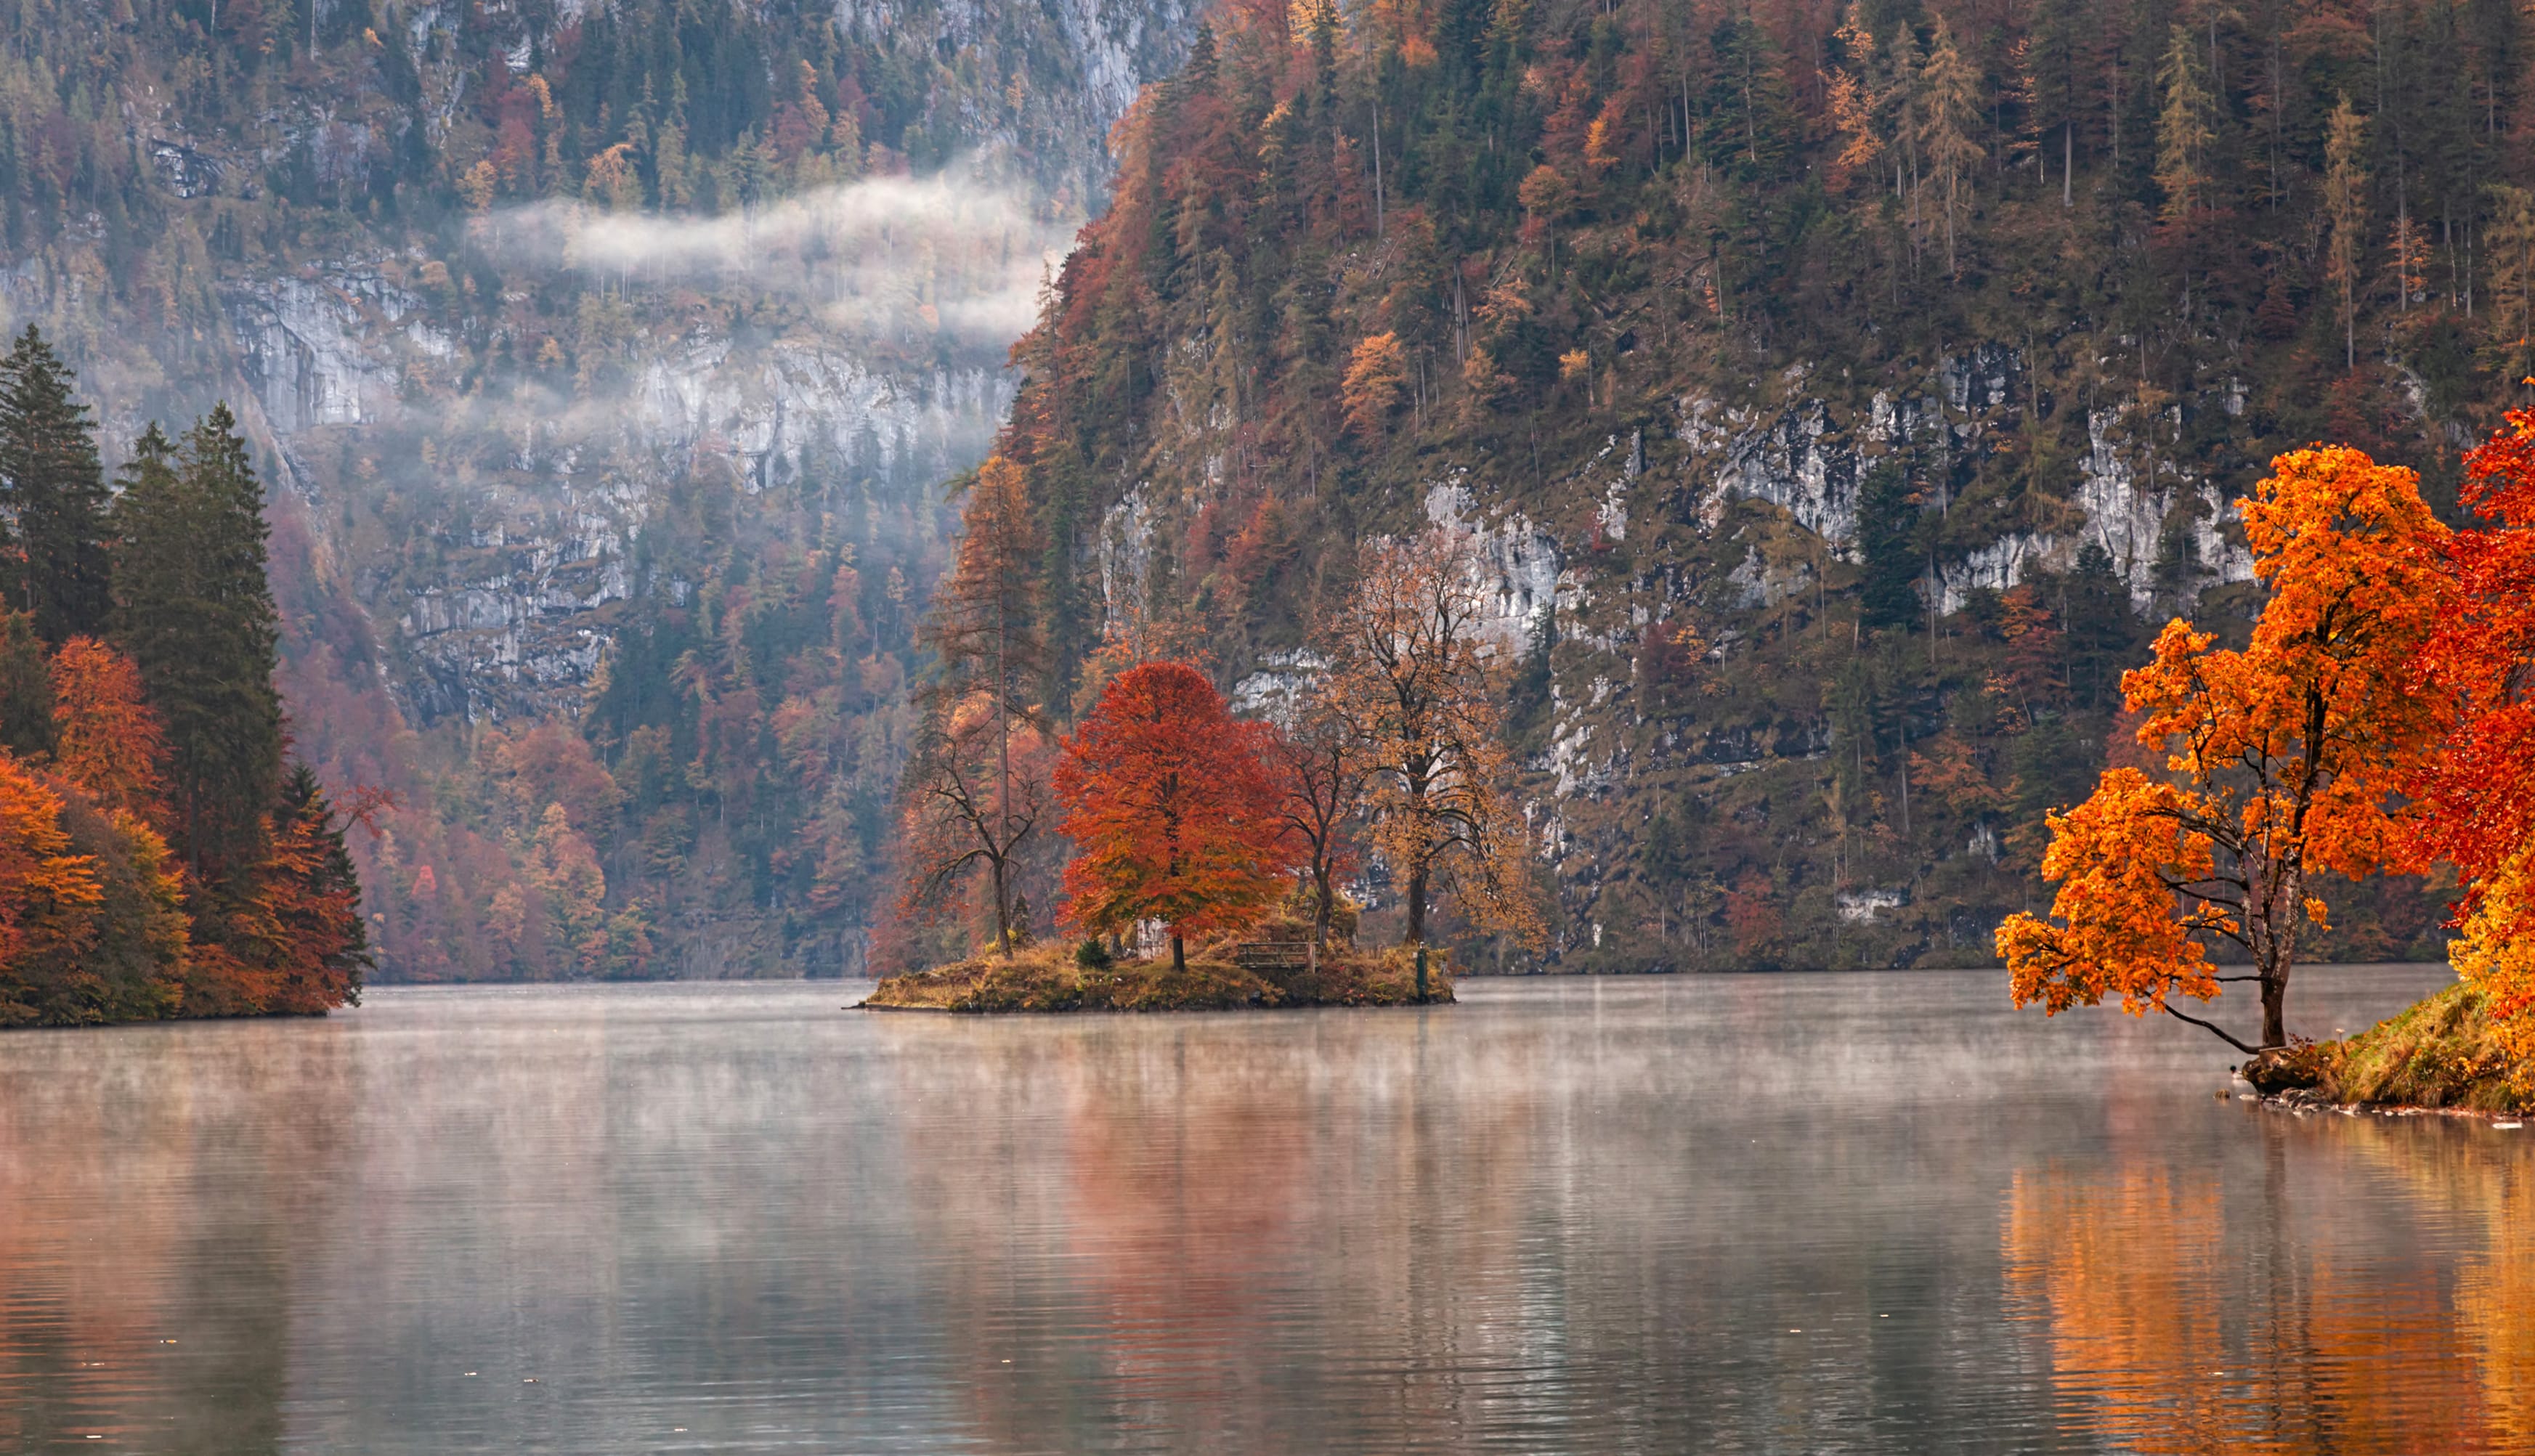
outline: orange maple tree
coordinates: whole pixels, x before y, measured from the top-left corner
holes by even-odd
[[[62,824],[63,799],[5,750],[0,750],[0,1027],[38,1019],[37,987],[31,984],[49,963],[76,954],[93,938],[96,907],[103,898],[93,856],[77,854]]]
[[[163,786],[159,766],[164,738],[154,714],[147,708],[140,672],[130,659],[90,637],[71,637],[50,661],[56,742],[53,767],[104,810],[120,810],[153,820],[161,814]]]
[[[2444,544],[2454,598],[2421,654],[2418,674],[2425,690],[2452,697],[2458,719],[2442,752],[2425,762],[2411,790],[2420,805],[2405,855],[2411,869],[2450,862],[2462,880],[2461,935],[2449,954],[2459,973],[2482,988],[2504,1038],[2521,1055],[2535,1054],[2535,687],[2526,671],[2535,656],[2535,411],[2510,411],[2505,428],[2466,455],[2462,497],[2490,526],[2456,532]]]
[[[1171,936],[1174,968],[1184,968],[1186,937],[1235,931],[1253,923],[1279,893],[1284,873],[1279,788],[1268,768],[1268,731],[1263,724],[1236,720],[1206,676],[1183,662],[1153,662],[1130,669],[1115,678],[1066,746],[1054,782],[1066,816],[1059,828],[1081,851],[1065,870],[1066,924],[1090,934],[1119,933],[1144,920],[1163,920]]]
[[[2086,803],[2052,817],[2044,877],[2060,883],[2050,918],[2015,914],[1996,934],[2018,1006],[2039,1001],[2048,1013],[2117,995],[2134,1015],[2158,1009],[2214,1032],[2248,1053],[2260,1050],[2173,1007],[2169,996],[2214,999],[2224,979],[2250,979],[2260,989],[2262,1049],[2286,1044],[2284,1009],[2302,917],[2323,925],[2325,908],[2309,883],[2321,871],[2357,878],[2391,863],[2398,849],[2399,796],[2432,755],[2448,715],[2441,693],[2416,690],[2415,664],[2451,599],[2440,555],[2448,535],[2420,498],[2415,475],[2345,448],[2314,448],[2275,457],[2272,476],[2237,506],[2268,599],[2246,648],[2228,649],[2178,618],[2157,637],[2152,662],[2123,678],[2129,707],[2143,715],[2137,741],[2166,752],[2165,773],[2109,768]],[[2253,962],[2250,977],[2220,977],[2209,953],[2219,941],[2234,945]]]

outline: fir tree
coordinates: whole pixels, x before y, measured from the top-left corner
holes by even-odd
[[[50,683],[42,645],[28,615],[0,607],[0,748],[25,759],[50,754],[55,742]]]
[[[1948,274],[1960,277],[1956,250],[1956,223],[1965,176],[1987,156],[1972,137],[1981,124],[1981,79],[1975,67],[1959,50],[1946,22],[1940,16],[1924,80],[1927,91],[1925,150],[1943,192]]]
[[[266,810],[273,805],[281,767],[283,738],[279,700],[273,682],[279,632],[267,578],[262,492],[228,408],[220,404],[188,434],[179,452],[154,424],[138,442],[112,514],[117,557],[113,638],[135,663],[167,737],[169,798],[179,850],[196,876],[216,876],[247,864],[258,848]]]
[[[2185,222],[2196,209],[2206,206],[2209,183],[2205,156],[2215,137],[2217,108],[2197,39],[2188,26],[2174,26],[2158,76],[2166,96],[2158,116],[2155,181],[2164,194],[2159,219],[2170,222]]]
[[[2364,163],[2365,124],[2344,93],[2329,119],[2326,136],[2325,210],[2330,228],[2328,274],[2340,290],[2345,334],[2345,368],[2355,368],[2355,310],[2359,271],[2365,252],[2369,176]]]
[[[0,365],[0,505],[13,519],[21,558],[8,591],[13,605],[32,615],[36,632],[50,644],[102,629],[109,603],[105,539],[107,494],[88,410],[71,396],[76,374],[60,362],[34,326],[29,326]],[[6,526],[0,526],[0,547],[9,544]]]
[[[1914,539],[1917,512],[1899,462],[1887,458],[1868,473],[1859,490],[1859,550],[1865,567],[1860,599],[1866,624],[1874,628],[1907,628],[1916,620],[1922,603],[1914,584],[1919,571],[1917,544]]]

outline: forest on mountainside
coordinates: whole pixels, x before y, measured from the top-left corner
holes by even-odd
[[[378,788],[377,836],[354,835],[380,980],[833,971],[856,955],[902,751],[912,630],[956,519],[936,487],[979,456],[1002,413],[1004,357],[1051,247],[1099,197],[1108,116],[1175,40],[1173,7],[1083,4],[1025,11],[929,3],[842,13],[730,0],[650,0],[595,6],[146,0],[103,6],[31,0],[0,50],[0,319],[39,323],[79,373],[111,469],[151,418],[190,418],[228,398],[268,477],[285,694],[295,744],[337,795]]]
[[[2535,304],[2535,108],[2525,16],[2505,0],[2366,4],[1605,4],[1388,0],[1349,10],[1250,0],[1217,8],[1180,76],[1148,90],[1121,131],[1114,204],[1071,255],[1037,329],[1014,351],[1024,380],[998,456],[1020,474],[1048,547],[1031,601],[1049,649],[1035,697],[1060,723],[1123,661],[1197,651],[1237,700],[1268,701],[1310,674],[1316,625],[1352,589],[1359,540],[1451,522],[1483,533],[1503,609],[1507,693],[1560,965],[1586,969],[1985,963],[2000,919],[2042,904],[2043,811],[2081,799],[2102,766],[2139,760],[2119,681],[2173,614],[2241,640],[2260,604],[2234,506],[2277,453],[2324,438],[2419,470],[2433,505],[2454,517],[2459,454],[2527,396]],[[2438,882],[2376,877],[2320,886],[2333,926],[2310,950],[2341,959],[2435,955],[2446,911]],[[944,948],[910,934],[909,960]]]
[[[1987,958],[1990,927],[2040,900],[2038,817],[2123,751],[2117,677],[2175,610],[2242,633],[2255,599],[2229,506],[2279,449],[2329,438],[2417,468],[2451,515],[2458,453],[2525,393],[2535,271],[2526,18],[2507,0],[2288,4],[1374,3],[1348,10],[1234,3],[1115,133],[1115,206],[1083,235],[1008,372],[986,298],[1022,301],[1063,198],[1094,203],[1112,166],[1086,96],[1119,79],[1076,31],[1108,25],[1136,56],[1177,54],[1177,9],[809,11],[712,0],[575,6],[38,2],[0,50],[0,313],[44,324],[94,402],[111,467],[150,418],[190,419],[228,396],[267,470],[290,729],[332,792],[393,791],[376,838],[353,834],[382,979],[800,973],[858,965],[865,929],[888,915],[900,771],[924,726],[906,692],[934,670],[915,629],[951,549],[949,477],[984,453],[995,418],[1045,533],[1034,585],[1051,650],[1037,696],[1059,721],[1089,700],[1104,638],[1203,643],[1235,703],[1254,710],[1288,687],[1363,538],[1449,516],[1486,530],[1556,962],[1570,968],[1911,963]],[[2444,914],[2435,884],[2334,885],[2333,955],[2428,954]],[[960,212],[1006,174],[1033,201]]]

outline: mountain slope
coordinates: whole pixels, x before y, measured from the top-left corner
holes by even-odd
[[[401,796],[378,840],[356,839],[385,979],[606,973],[738,974],[835,967],[857,952],[896,758],[897,688],[950,521],[935,485],[976,460],[1007,410],[1006,345],[1027,323],[1046,263],[1103,192],[1108,124],[1182,44],[1178,0],[987,7],[954,1],[821,10],[721,0],[505,5],[145,3],[30,5],[0,63],[0,321],[40,323],[80,370],[113,462],[148,418],[188,419],[221,396],[236,402],[272,486],[278,586],[289,628],[283,676],[300,747],[336,785],[385,785]]]
[[[1580,968],[1983,963],[1999,917],[2038,902],[2039,819],[2135,749],[2119,719],[2119,672],[2169,614],[2241,633],[2255,596],[2231,502],[2278,450],[2328,436],[2419,467],[2432,498],[2452,505],[2457,454],[2520,392],[2535,283],[2525,21],[2509,4],[2264,6],[1858,4],[1852,8],[1445,3],[1331,13],[1236,3],[1124,124],[1115,205],[1082,238],[1020,359],[1028,372],[1000,450],[1021,466],[1061,552],[1047,582],[1055,704],[1079,699],[1104,631],[1205,643],[1235,697],[1261,703],[1307,667],[1311,623],[1349,581],[1356,540],[1454,520],[1483,531],[1546,890],[1560,908],[1555,962]],[[2431,887],[2400,880],[2336,887],[2329,956],[2427,954],[2442,915]]]

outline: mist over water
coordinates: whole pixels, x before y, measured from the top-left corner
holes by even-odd
[[[845,1012],[859,989],[817,984],[388,990],[329,1020],[0,1036],[0,1445],[141,1449],[577,1450],[2501,1450],[2535,1444],[2535,1400],[2519,1376],[2535,1347],[2535,1156],[2519,1134],[2442,1119],[2294,1118],[2217,1097],[2228,1056],[2203,1034],[2101,1011],[2046,1020],[2009,1010],[1997,972],[1463,983],[1464,1005],[1421,1011],[981,1019]],[[2439,967],[2301,972],[2300,1027],[2356,1029],[2439,983]]]

